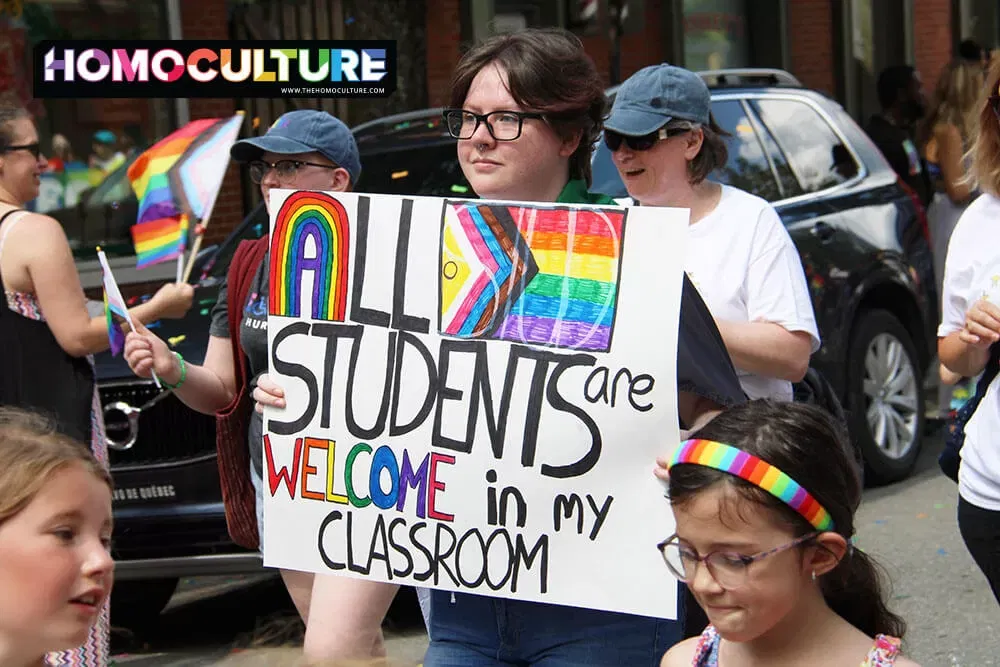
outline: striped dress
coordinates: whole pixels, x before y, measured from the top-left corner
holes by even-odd
[[[104,606],[95,624],[91,629],[86,642],[80,647],[72,650],[52,653],[46,656],[45,665],[65,667],[106,667],[109,663],[110,633],[109,600]],[[98,392],[95,385],[91,410],[91,449],[96,458],[106,467],[108,466],[107,446],[104,437],[104,425]],[[23,316],[34,320],[45,321],[34,294],[6,290],[5,295],[10,309]],[[0,252],[2,252],[4,237],[19,220],[10,220],[0,238]]]

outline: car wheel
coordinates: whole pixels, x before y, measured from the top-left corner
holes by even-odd
[[[138,628],[155,621],[171,599],[180,580],[176,578],[165,578],[162,579],[132,580],[115,582],[112,592],[110,610],[112,626]]]
[[[924,424],[924,392],[918,356],[911,337],[893,314],[884,310],[870,310],[862,313],[855,327],[848,354],[848,388],[847,401],[851,434],[863,453],[866,465],[866,478],[877,484],[889,483],[903,479],[911,473],[919,453]]]

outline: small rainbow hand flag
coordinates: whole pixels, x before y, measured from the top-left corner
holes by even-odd
[[[175,217],[163,218],[140,223],[133,226],[131,232],[135,248],[137,261],[136,268],[142,269],[155,264],[176,258],[184,252],[187,232],[186,216],[181,215]]]
[[[103,300],[107,327],[112,354],[116,356],[123,350],[125,334],[121,326],[121,322],[127,322],[132,329],[131,319],[127,307],[113,276],[105,255],[98,246],[97,252],[102,267],[103,281]]]

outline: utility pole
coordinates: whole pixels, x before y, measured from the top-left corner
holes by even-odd
[[[609,60],[609,77],[611,86],[621,83],[621,40],[628,13],[628,0],[608,0],[608,17],[609,35],[611,42],[611,52]]]

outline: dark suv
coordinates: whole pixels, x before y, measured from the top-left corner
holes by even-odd
[[[762,196],[775,206],[800,251],[824,345],[811,360],[846,406],[852,432],[864,455],[870,479],[886,482],[905,478],[916,460],[923,428],[924,373],[934,355],[937,305],[924,211],[855,122],[832,99],[801,87],[789,74],[778,71],[729,71],[702,74],[712,90],[714,117],[729,134],[729,163],[712,177]],[[216,468],[213,419],[188,410],[171,395],[131,376],[123,361],[103,355],[99,370],[116,484],[116,556],[124,598],[131,579],[156,579],[166,593],[181,575],[255,570],[260,564],[258,556],[235,547],[227,535]],[[474,196],[456,159],[455,140],[447,134],[439,108],[382,118],[354,128],[364,167],[357,191],[405,195]],[[162,322],[159,333],[188,359],[199,363],[207,341],[209,311],[215,299],[216,286],[239,239],[259,237],[267,230],[267,218],[260,205],[207,262],[192,312],[185,320]],[[619,198],[628,196],[602,142],[594,153],[594,190]],[[166,603],[146,594],[147,609]]]

